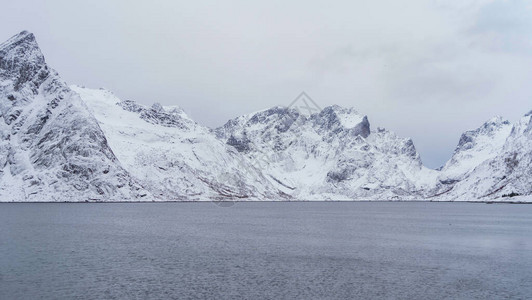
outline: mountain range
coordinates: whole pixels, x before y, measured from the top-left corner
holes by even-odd
[[[23,31],[0,45],[0,201],[73,201],[212,201],[277,200],[284,201],[307,200],[416,200],[439,201],[532,201],[532,110],[513,125],[500,117],[492,118],[476,129],[463,133],[451,159],[438,170],[425,168],[411,138],[403,138],[384,128],[372,128],[368,117],[351,108],[329,106],[314,114],[306,115],[291,107],[275,107],[233,119],[215,130],[194,122],[180,107],[156,104],[145,106],[130,100],[121,100],[110,91],[67,85],[54,70],[47,65],[33,34]]]

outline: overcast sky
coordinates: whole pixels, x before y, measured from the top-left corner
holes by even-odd
[[[230,118],[276,105],[288,105],[301,91],[305,91],[322,107],[334,104],[352,107],[367,115],[373,127],[381,126],[413,139],[427,167],[438,167],[450,157],[462,131],[477,127],[494,115],[501,115],[513,122],[532,109],[532,11],[530,1],[491,1],[471,0],[449,1],[410,0],[406,1],[275,1],[81,1],[65,0],[29,1],[3,1],[0,39],[5,40],[22,30],[29,30],[35,34],[48,63],[59,72],[68,83],[109,89],[120,97],[146,104],[180,105],[195,120],[212,128],[221,125]]]

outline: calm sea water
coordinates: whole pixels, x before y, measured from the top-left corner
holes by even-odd
[[[449,203],[267,203],[241,203],[225,208],[209,203],[75,204],[0,204],[0,299],[186,299],[285,298],[316,299],[361,298],[446,299],[532,298],[532,205]]]

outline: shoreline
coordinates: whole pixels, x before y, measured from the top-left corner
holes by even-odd
[[[222,203],[258,203],[262,202],[277,203],[346,203],[385,203],[383,202],[392,203],[463,203],[486,204],[532,204],[532,201],[499,201],[495,200],[491,201],[461,201],[443,200],[439,201],[429,200],[284,200],[280,201],[272,200],[248,200],[244,201],[236,200],[223,200],[219,201],[213,200],[164,200],[162,201],[10,201],[0,201],[0,204],[40,204],[38,203],[47,204],[102,204],[111,203],[115,204],[120,203],[124,204],[147,203],[215,203],[213,204]]]

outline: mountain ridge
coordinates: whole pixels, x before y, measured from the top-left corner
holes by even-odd
[[[514,124],[499,117],[491,118],[478,128],[462,133],[452,158],[438,171],[424,166],[411,138],[401,138],[391,131],[381,128],[372,129],[369,118],[354,109],[332,105],[308,116],[288,107],[274,107],[232,119],[214,130],[194,122],[179,106],[166,107],[156,103],[149,107],[130,100],[121,100],[111,92],[67,85],[54,70],[48,67],[33,34],[23,31],[0,45],[0,197],[0,201],[170,201],[295,200],[374,200],[501,201],[532,201],[532,110]]]

